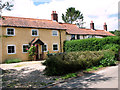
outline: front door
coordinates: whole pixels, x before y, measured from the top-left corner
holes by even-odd
[[[39,48],[37,44],[36,49],[36,54],[37,52],[36,56],[36,60],[40,59],[39,58]]]

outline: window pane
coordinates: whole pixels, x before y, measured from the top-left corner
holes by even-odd
[[[47,45],[43,45],[42,47],[42,51],[47,51]]]
[[[13,46],[8,46],[8,53],[15,53],[15,47]]]
[[[71,35],[71,40],[75,40],[75,35]]]
[[[53,50],[58,50],[58,45],[53,45]]]
[[[11,50],[13,54],[14,52],[15,54],[14,49]]]
[[[77,35],[77,39],[80,39],[80,35]]]
[[[11,35],[14,35],[14,33],[15,32],[11,31]]]
[[[32,35],[38,35],[38,34],[37,30],[32,30]]]
[[[27,50],[26,50],[28,47],[28,45],[23,45],[23,52],[27,52]]]
[[[11,48],[11,46],[8,46],[9,51]]]
[[[7,29],[7,34],[10,35],[14,35],[14,29]]]
[[[53,36],[57,36],[57,31],[52,31]]]
[[[8,50],[8,53],[11,53],[11,50]]]
[[[34,35],[34,32],[32,30],[32,35]]]
[[[37,31],[34,31],[34,35],[37,35]]]

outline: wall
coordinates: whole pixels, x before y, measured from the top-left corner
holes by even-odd
[[[2,63],[2,27],[0,27],[0,63]]]
[[[3,45],[3,59],[2,57],[3,62],[7,59],[16,58],[20,58],[22,60],[29,60],[28,53],[22,53],[22,46],[23,44],[27,44],[32,41],[35,37],[37,37],[48,46],[48,51],[51,53],[56,53],[61,51],[59,51],[60,49],[60,43],[59,30],[58,32],[58,36],[52,36],[52,30],[42,29],[38,29],[39,33],[39,35],[37,36],[32,36],[31,34],[31,30],[33,29],[29,28],[18,28],[12,27],[15,28],[15,36],[7,37],[8,38],[4,37],[3,39],[5,40],[2,41]],[[16,45],[16,54],[12,54],[12,55],[7,54],[7,45],[9,45],[12,44]],[[61,30],[62,42],[63,45],[63,42],[66,38],[65,30]],[[53,46],[52,48],[53,43],[58,43],[58,47],[59,49],[58,51],[54,51],[52,50]],[[3,27],[3,35],[6,35],[6,28],[13,28],[11,27]],[[46,51],[45,54],[47,53]]]
[[[88,37],[88,35],[80,35],[80,39],[87,39]],[[66,40],[71,40],[71,35],[69,34],[66,35]],[[101,36],[95,36],[95,38],[104,38]],[[77,39],[77,35],[75,35],[75,39]]]

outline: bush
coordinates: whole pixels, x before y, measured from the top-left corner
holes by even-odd
[[[44,65],[46,65],[45,71],[46,75],[61,75],[69,73],[72,73],[76,71],[88,68],[92,66],[95,66],[100,64],[100,60],[104,57],[103,51],[87,51],[83,52],[71,52],[60,54],[56,54],[52,56],[51,56],[48,58],[47,59],[44,63]],[[104,52],[106,52],[105,50]]]
[[[22,60],[18,59],[9,59],[4,62],[8,64],[11,63],[15,63],[22,62]]]
[[[64,50],[65,52],[78,51],[95,51],[102,50],[104,47],[104,45],[109,44],[116,44],[120,45],[120,41],[119,37],[115,36],[110,36],[112,37],[98,38],[92,38],[77,40],[65,41],[64,44]]]
[[[104,67],[107,66],[115,65],[116,63],[116,61],[115,52],[111,50],[108,50],[108,52],[103,52],[104,56],[102,60],[101,59],[100,64],[104,66]]]
[[[116,62],[115,57],[115,52],[111,50],[104,50],[102,51],[86,51],[82,52],[84,51],[79,52],[81,51],[77,52],[69,52],[61,54],[58,53],[52,56],[51,56],[48,58],[47,59],[44,63],[45,66],[46,64],[45,73],[47,75],[62,75],[70,73],[73,73],[79,70],[83,70],[94,66],[98,66],[100,65],[104,66],[115,65]]]
[[[120,47],[120,45],[116,44],[107,44],[105,45],[104,45],[102,49],[105,50],[109,49],[113,51],[118,52],[118,50]]]
[[[116,60],[113,59],[115,58],[106,58],[100,61],[101,65],[105,66],[103,67],[115,65],[116,64]]]

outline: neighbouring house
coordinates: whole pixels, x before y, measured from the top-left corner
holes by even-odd
[[[107,26],[105,23],[105,30],[95,30],[94,27],[94,23],[91,24],[91,29],[83,29],[79,28],[74,24],[59,23],[58,20],[58,14],[55,12],[57,11],[53,11],[51,15],[51,20],[39,19],[29,18],[15,17],[7,16],[3,16],[4,20],[1,20],[0,23],[1,26],[0,31],[0,63],[1,63],[8,59],[18,58],[24,61],[25,60],[29,60],[29,56],[27,50],[29,44],[34,45],[36,44],[37,50],[36,60],[44,59],[45,58],[48,51],[50,52],[48,53],[54,53],[63,52],[63,42],[66,40],[81,39],[95,37],[101,37],[110,36],[114,36],[114,35],[107,31]]]
[[[102,38],[108,36],[116,36],[108,31],[107,30],[107,26],[105,22],[103,26],[104,28],[104,30],[100,30],[94,29],[94,24],[92,20],[90,24],[90,29],[83,28],[79,28],[74,24],[70,24],[62,23],[62,24],[66,29],[66,40],[71,40],[80,39],[93,38],[93,37],[96,38]]]

